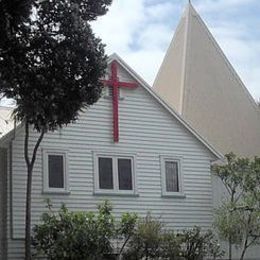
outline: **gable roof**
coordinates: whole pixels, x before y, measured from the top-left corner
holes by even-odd
[[[178,111],[183,117],[187,121],[207,140],[223,153],[227,153],[231,151],[243,156],[250,156],[260,154],[260,111],[252,97],[214,38],[201,18],[192,5],[189,3],[186,8],[177,28],[173,39],[170,45],[153,85],[156,92],[169,103],[169,105]]]
[[[108,64],[109,64],[114,60],[116,60],[120,66],[126,70],[129,74],[134,79],[160,104],[182,125],[197,139],[217,158],[219,159],[223,159],[223,155],[219,152],[211,145],[186,122],[181,116],[160,97],[150,86],[149,84],[145,82],[145,80],[140,77],[136,72],[115,53],[110,56],[109,55]]]
[[[199,135],[185,120],[166,103],[162,100],[142,78],[116,54],[115,53],[111,55],[110,55],[108,59],[108,63],[109,65],[112,61],[116,60],[119,65],[126,71],[128,72],[131,77],[135,80],[158,102],[182,125],[197,139],[213,154],[216,159],[222,159],[223,155],[216,150]],[[12,128],[3,135],[0,139],[0,143],[1,145],[1,141],[7,142],[11,139],[12,135],[13,128]],[[18,127],[22,126],[20,124]]]

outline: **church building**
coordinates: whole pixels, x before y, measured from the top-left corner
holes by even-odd
[[[81,112],[78,120],[58,131],[46,134],[40,146],[34,169],[32,189],[32,225],[39,223],[42,213],[46,211],[46,199],[50,199],[56,211],[64,202],[71,211],[95,211],[98,203],[108,199],[113,205],[114,213],[118,216],[125,212],[135,212],[140,216],[145,216],[149,212],[163,222],[167,228],[184,229],[196,225],[206,229],[212,227],[215,196],[218,186],[211,174],[211,164],[222,159],[224,153],[231,151],[241,155],[252,156],[260,153],[260,114],[257,106],[194,8],[189,4],[186,9],[152,88],[130,67],[116,54],[109,56],[106,79],[102,79],[104,83],[103,95],[96,104]],[[0,108],[0,260],[22,260],[24,250],[26,167],[23,154],[24,135],[24,124],[16,124],[12,121],[10,110]],[[31,148],[37,139],[38,133],[30,128],[30,140]],[[247,260],[258,260],[259,250],[254,250],[247,256]]]

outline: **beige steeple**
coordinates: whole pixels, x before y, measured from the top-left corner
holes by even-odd
[[[229,62],[203,21],[190,3],[189,3],[177,28],[174,36],[154,83],[154,88],[159,94],[165,100],[177,111],[205,138],[213,145],[223,153],[232,151],[240,155],[247,156],[260,155],[260,111],[255,102],[247,90],[232,66]]]

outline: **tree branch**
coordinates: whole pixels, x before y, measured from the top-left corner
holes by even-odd
[[[31,161],[31,165],[35,165],[34,164],[36,157],[37,151],[42,140],[44,136],[45,132],[45,131],[43,128],[40,134],[40,136],[39,136],[34,148],[32,157]]]
[[[25,120],[25,132],[24,147],[24,156],[26,163],[29,168],[30,164],[31,166],[28,152],[28,148],[29,134],[29,124],[27,120]]]
[[[232,195],[231,188],[223,179],[221,179],[223,184],[224,184],[224,185],[230,196]]]

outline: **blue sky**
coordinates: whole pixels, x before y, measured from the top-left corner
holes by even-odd
[[[115,52],[119,54],[129,65],[149,83],[152,84],[167,49],[173,36],[175,29],[188,0],[114,0],[112,5],[108,14],[97,21],[93,23],[93,28],[96,33],[107,45],[106,49],[108,54]],[[260,0],[193,0],[192,3],[203,19],[250,92],[255,99],[260,99]]]

